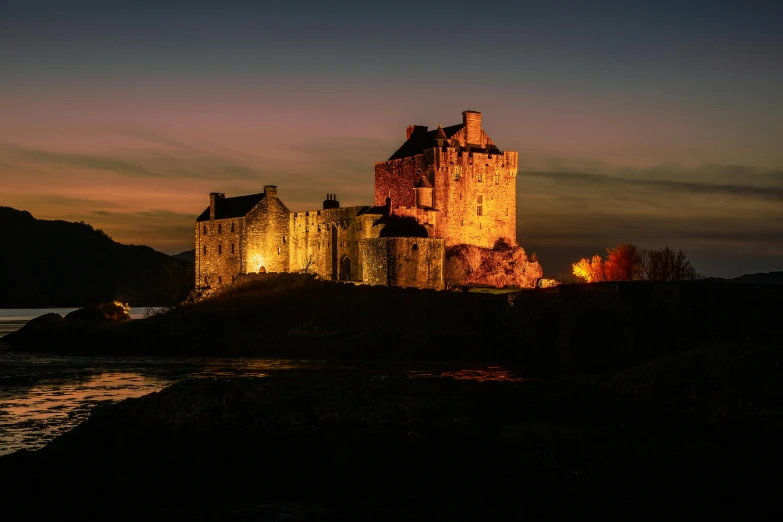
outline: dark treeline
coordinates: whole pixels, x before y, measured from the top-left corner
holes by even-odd
[[[62,221],[37,220],[27,212],[0,206],[0,227],[3,233],[3,240],[0,244],[0,307],[82,306],[101,301],[121,300],[135,306],[163,306],[176,304],[186,297],[193,285],[193,264],[179,259],[174,259],[147,246],[118,244],[103,232],[87,224]]]
[[[57,322],[57,337],[64,349],[86,353],[133,353],[177,355],[229,355],[366,361],[490,361],[523,366],[538,374],[566,371],[612,371],[648,361],[653,358],[701,346],[732,343],[738,345],[774,343],[780,340],[783,287],[735,284],[715,281],[606,283],[567,285],[503,295],[361,286],[319,281],[309,276],[294,274],[269,274],[215,298],[177,308],[169,313],[110,327],[88,329]],[[28,349],[51,349],[52,344],[40,341],[52,332],[31,322],[30,327],[2,339],[9,344]]]

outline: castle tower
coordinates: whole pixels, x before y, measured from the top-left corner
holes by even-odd
[[[446,245],[469,244],[491,248],[499,238],[516,245],[516,178],[518,166],[518,153],[510,151],[501,151],[484,131],[481,112],[466,109],[462,114],[462,123],[429,131],[423,126],[407,126],[406,140],[388,160],[375,164],[375,205],[382,206],[389,197],[392,202],[391,213],[412,217],[431,228],[433,237],[445,239]]]

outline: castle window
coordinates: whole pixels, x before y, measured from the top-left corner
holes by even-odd
[[[207,227],[205,224],[203,227],[203,234],[205,234],[206,236],[207,232]]]
[[[218,283],[221,284],[222,284],[222,276],[219,276],[218,279]]]
[[[477,204],[480,205],[483,203],[483,195],[477,195]]]
[[[478,173],[477,174],[477,180],[478,182],[482,182],[483,178],[483,174],[480,172]]]
[[[306,232],[309,232],[309,227],[310,229],[309,225],[306,225]]]
[[[482,210],[482,205],[478,205],[477,208],[477,214],[478,216],[482,216],[483,215]]]
[[[508,216],[508,208],[506,207],[505,211],[505,215]]]
[[[220,234],[222,233],[222,224],[218,224],[218,230],[217,228],[218,234]]]
[[[286,237],[285,235],[282,235],[282,243],[285,244],[287,242]]]
[[[494,175],[494,183],[495,185],[499,185],[499,180],[500,176],[499,173],[496,172]]]
[[[218,246],[218,254],[222,254],[222,246],[220,243]]]
[[[412,250],[414,251],[418,251],[418,246],[417,244],[413,244],[412,246]]]
[[[231,224],[231,231],[232,233],[235,232],[235,224],[233,221]]]
[[[207,253],[207,246],[205,246],[207,245],[203,246],[203,255],[206,255]]]
[[[458,165],[454,167],[454,179],[455,181],[459,181],[461,176],[462,171],[462,167],[459,165]]]
[[[233,242],[231,245],[231,252],[232,254],[235,253],[235,245]]]

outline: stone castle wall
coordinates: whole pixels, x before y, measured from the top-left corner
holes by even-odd
[[[277,196],[276,188],[270,187],[265,189],[266,196],[247,214],[242,237],[242,272],[259,272],[262,268],[268,272],[288,272],[290,267],[289,240],[289,210]]]
[[[359,241],[363,269],[362,278],[365,284],[437,289],[444,289],[443,270],[445,259],[445,242],[441,239],[423,238],[393,237],[387,238],[364,239]]]
[[[221,287],[231,284],[236,275],[243,271],[241,249],[241,240],[245,219],[240,218],[225,219],[196,222],[195,233],[196,254],[195,260],[196,287]]]
[[[380,215],[374,214],[359,215],[360,210],[365,207],[348,207],[301,212],[290,213],[291,247],[291,271],[299,271],[308,267],[324,279],[361,281],[362,270],[358,243],[360,239],[378,237],[384,225],[379,222]]]

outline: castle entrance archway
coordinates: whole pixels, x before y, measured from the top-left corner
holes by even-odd
[[[351,259],[344,255],[340,262],[340,267],[339,280],[351,280]]]
[[[264,266],[260,266],[258,272],[259,273],[266,273],[266,268]]]

